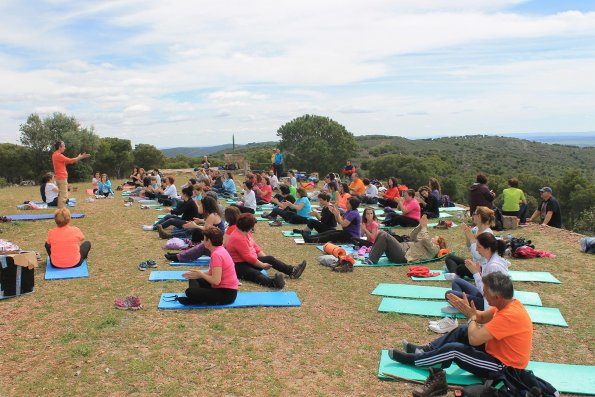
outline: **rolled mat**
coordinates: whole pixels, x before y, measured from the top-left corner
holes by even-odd
[[[332,243],[325,243],[323,247],[323,251],[328,254],[336,257],[339,258],[339,257],[347,255],[346,250],[343,248]]]

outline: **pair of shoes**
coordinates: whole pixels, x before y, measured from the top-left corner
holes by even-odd
[[[154,260],[150,259],[148,260],[143,261],[138,265],[138,269],[142,271],[146,271],[145,270],[158,267],[158,265]]]
[[[441,312],[444,313],[451,314],[455,314],[459,313],[459,310],[454,307],[450,305],[448,305],[441,308]]]
[[[304,260],[301,264],[294,266],[293,270],[290,276],[291,279],[297,279],[301,276],[307,265],[306,260]]]
[[[160,238],[163,239],[170,239],[174,236],[173,235],[165,230],[162,226],[158,224],[157,226],[157,230]]]
[[[404,339],[402,342],[403,344],[403,348],[406,353],[416,354],[420,354],[431,350],[431,348],[429,344],[423,345],[416,345]]]
[[[115,304],[115,308],[122,310],[138,310],[143,308],[139,297],[135,296],[127,296],[127,297],[115,299],[114,306]]]
[[[142,228],[145,231],[153,231],[154,229],[153,225],[143,225]]]
[[[458,327],[458,319],[449,317],[444,317],[443,319],[436,321],[430,321],[429,325],[429,329],[436,333],[443,334],[447,333],[452,331]]]
[[[413,353],[409,353],[403,352],[397,349],[388,349],[388,354],[390,358],[394,361],[400,362],[401,363],[410,365],[414,365],[414,360],[415,354]]]
[[[177,255],[178,254],[171,253],[167,252],[169,253],[164,254],[165,258],[170,261],[174,262],[178,262],[179,261]]]
[[[446,375],[444,371],[440,368],[429,368],[429,375],[423,385],[420,386],[414,389],[412,393],[413,397],[433,397],[447,394],[448,390],[448,385],[446,379]]]
[[[277,219],[279,220],[275,220],[269,223],[270,226],[278,227],[283,225],[283,220]]]
[[[274,277],[273,280],[273,285],[274,287],[279,289],[283,289],[285,285],[285,281],[284,277],[282,273],[277,272]]]

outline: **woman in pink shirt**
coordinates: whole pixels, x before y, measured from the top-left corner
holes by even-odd
[[[375,210],[370,207],[366,207],[362,215],[361,232],[362,237],[366,237],[366,240],[360,240],[361,244],[360,245],[370,246],[371,247],[375,241],[378,234],[379,229],[379,225],[378,220],[375,214]]]
[[[238,281],[235,270],[234,262],[229,254],[223,246],[223,232],[219,229],[215,227],[208,227],[203,231],[204,237],[204,245],[211,253],[211,258],[209,264],[209,268],[207,272],[203,272],[199,270],[190,270],[182,275],[189,280],[189,287],[185,290],[186,297],[178,297],[177,299],[180,303],[185,304],[225,305],[233,303],[236,299],[238,287]]]
[[[229,237],[226,247],[230,254],[234,262],[237,276],[241,279],[254,282],[268,287],[282,289],[285,284],[283,273],[294,279],[299,278],[303,272],[306,266],[306,260],[300,264],[295,266],[288,265],[272,256],[265,254],[260,247],[254,240],[250,231],[253,229],[256,223],[256,219],[253,214],[245,213],[238,218],[236,225],[236,229]],[[264,269],[268,271],[271,267],[279,272],[272,278],[261,272]]]
[[[419,202],[414,197],[416,192],[412,189],[404,191],[404,196],[398,200],[398,208],[403,214],[398,214],[393,211],[388,211],[383,224],[389,226],[393,226],[414,227],[418,225],[421,215],[421,210]],[[384,211],[387,211],[386,207]]]

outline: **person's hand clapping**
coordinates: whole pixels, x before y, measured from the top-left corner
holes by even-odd
[[[187,279],[198,279],[203,278],[204,273],[202,271],[196,270],[190,270],[190,271],[183,273],[182,276]]]
[[[474,262],[470,259],[466,259],[465,261],[465,265],[466,267],[472,274],[479,273],[481,269],[480,263],[478,262]]]
[[[448,302],[460,312],[468,319],[474,316],[477,316],[477,311],[473,301],[469,302],[467,295],[463,292],[463,298],[459,298],[459,297],[451,293],[447,295]]]

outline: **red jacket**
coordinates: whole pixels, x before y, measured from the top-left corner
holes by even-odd
[[[254,264],[258,261],[258,257],[262,251],[258,244],[254,240],[252,236],[249,232],[245,236],[239,229],[235,229],[230,235],[226,245],[226,248],[234,262],[235,263],[245,262],[250,264]]]

